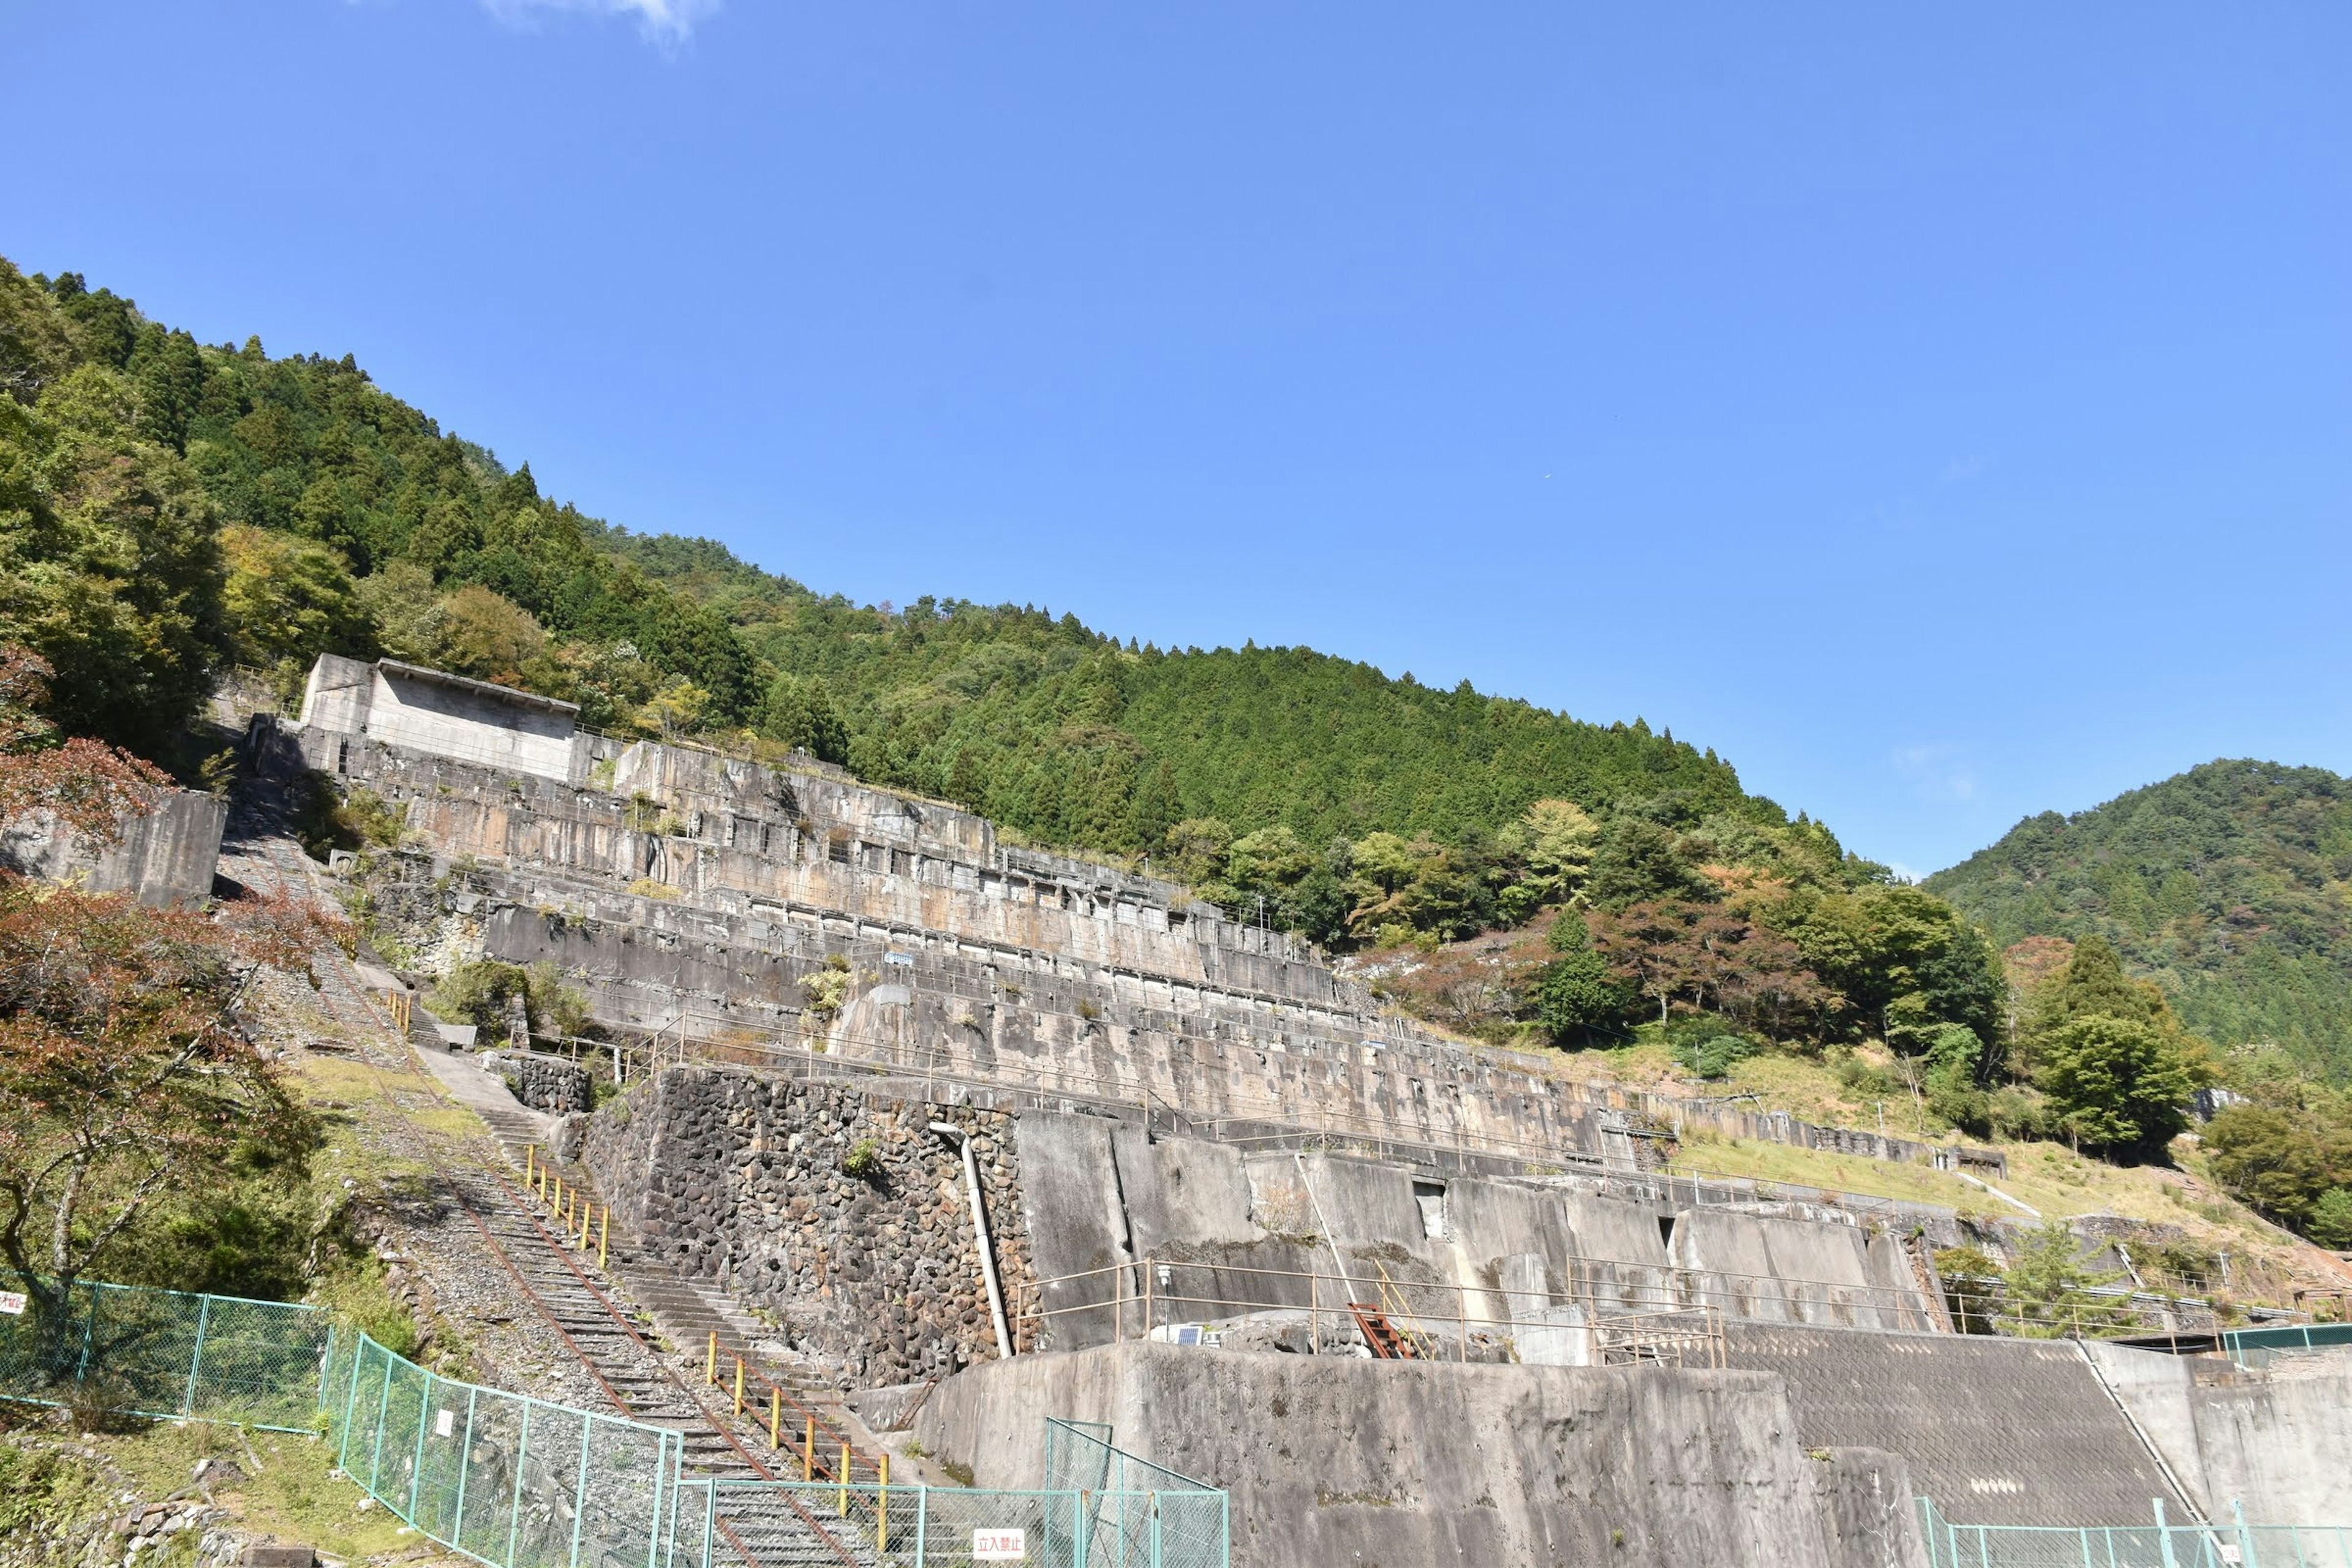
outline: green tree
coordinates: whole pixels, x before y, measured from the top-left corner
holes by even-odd
[[[1556,956],[1542,967],[1531,988],[1533,1015],[1556,1045],[1579,1046],[1622,1037],[1625,1031],[1625,1015],[1634,999],[1633,988],[1616,975],[1608,961],[1593,950],[1590,930],[1582,912],[1570,908],[1555,918],[1548,935],[1548,944]]]
[[[373,653],[373,629],[345,562],[333,550],[293,536],[240,524],[222,529],[220,538],[226,572],[224,603],[237,657],[259,668],[291,659],[306,667],[321,652],[368,658]]]
[[[2242,1104],[2223,1108],[2200,1131],[2200,1143],[2210,1152],[2215,1176],[2234,1195],[2282,1224],[2305,1230],[2321,1199],[2332,1189],[2352,1184],[2352,1130],[2309,1111],[2281,1106]]]
[[[65,729],[151,752],[179,732],[209,688],[212,667],[228,640],[220,604],[223,579],[215,510],[193,473],[172,454],[129,434],[129,393],[115,373],[85,366],[50,383],[37,414],[12,402],[0,404],[0,640],[29,647],[54,668],[49,713]]]
[[[1583,882],[1589,871],[1601,826],[1577,804],[1557,798],[1536,801],[1519,819],[1496,834],[1496,851],[1522,868],[1501,894],[1501,911],[1510,923],[1520,923],[1539,908],[1568,899]]]
[[[1181,820],[1167,829],[1162,838],[1167,874],[1197,888],[1214,880],[1221,880],[1234,837],[1231,826],[1219,819],[1198,817]]]
[[[772,739],[835,764],[847,763],[850,734],[827,686],[820,677],[804,679],[781,673],[771,683],[760,712],[759,730]]]
[[[1597,837],[1585,890],[1594,907],[1607,910],[1622,910],[1635,904],[1676,900],[1706,900],[1714,896],[1715,887],[1692,867],[1677,847],[1675,836],[1661,825],[1642,817],[1622,816],[1612,818]]]
[[[2134,1320],[2126,1310],[2095,1291],[2123,1277],[2122,1271],[2098,1272],[2083,1264],[2080,1244],[2063,1223],[2051,1222],[2027,1234],[2003,1277],[2007,1311],[2013,1316],[2015,1330],[2021,1337],[2047,1339],[2115,1331],[2133,1326]]]
[[[2305,1234],[2319,1246],[2339,1251],[2352,1249],[2352,1188],[2336,1186],[2324,1193],[2312,1206]]]
[[[2042,1036],[2043,1062],[2036,1081],[2083,1142],[2129,1160],[2159,1157],[2169,1140],[2186,1127],[2185,1107],[2195,1085],[2181,1053],[2155,1027],[2135,1020],[2092,1013],[2076,1016]]]

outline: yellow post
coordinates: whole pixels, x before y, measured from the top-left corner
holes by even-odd
[[[848,1443],[845,1441],[841,1446],[840,1465],[838,1474],[839,1490],[838,1497],[839,1517],[846,1517],[848,1513],[848,1485],[850,1474],[851,1454]]]
[[[814,1419],[813,1414],[806,1418],[804,1439],[803,1464],[803,1482],[814,1481]]]
[[[583,1252],[588,1247],[592,1217],[594,1205],[590,1203],[583,1203],[580,1216],[580,1229],[579,1245]]]
[[[740,1416],[743,1407],[744,1363],[740,1355],[735,1358],[734,1390],[734,1410],[736,1415]]]
[[[526,1183],[527,1186],[532,1183],[535,1173],[535,1146],[526,1145]]]
[[[606,1265],[608,1252],[610,1211],[608,1205],[604,1208],[599,1224],[598,1259],[600,1268]]]
[[[877,1551],[887,1552],[887,1500],[888,1479],[888,1455],[885,1452],[877,1458],[878,1475],[877,1501]]]
[[[552,1193],[550,1198],[551,1206],[560,1210],[563,1200],[563,1185],[560,1172],[552,1174]]]
[[[709,1335],[706,1385],[716,1384],[716,1369],[717,1342],[715,1331],[711,1331]]]
[[[781,1391],[772,1384],[770,1419],[769,1423],[772,1448],[781,1449],[780,1436]]]

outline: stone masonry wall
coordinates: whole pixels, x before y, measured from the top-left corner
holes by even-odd
[[[1008,1114],[865,1094],[832,1085],[768,1080],[715,1068],[672,1068],[605,1107],[591,1120],[584,1157],[613,1210],[638,1231],[649,1250],[688,1276],[718,1283],[748,1305],[775,1311],[788,1344],[835,1361],[845,1386],[874,1386],[945,1374],[996,1354],[993,1330],[972,1228],[961,1155],[953,1141],[928,1130],[936,1119],[972,1133],[1000,1275],[1010,1300],[1023,1299],[1031,1279]]]
[[[504,1079],[519,1101],[532,1109],[562,1116],[591,1110],[592,1097],[589,1073],[582,1065],[561,1058],[517,1052],[485,1053],[481,1058],[484,1068]]]

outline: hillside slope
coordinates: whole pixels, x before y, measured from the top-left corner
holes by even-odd
[[[1785,824],[1778,806],[1746,795],[1730,766],[1640,722],[1597,725],[1462,687],[1445,692],[1305,649],[1149,650],[1033,607],[934,600],[863,607],[757,569],[710,541],[631,533],[542,494],[534,478],[379,388],[352,360],[198,342],[74,274],[29,278],[0,263],[0,638],[26,642],[56,667],[55,717],[66,727],[160,753],[226,665],[273,668],[289,692],[318,653],[400,657],[579,701],[587,723],[620,732],[764,740],[812,751],[877,782],[956,799],[1047,844],[1165,858],[1170,827],[1199,818],[1234,837],[1285,826],[1310,852],[1382,832],[1469,848],[1467,875],[1491,882],[1480,840],[1513,825],[1537,799],[1568,798],[1599,816],[1663,796],[1667,816]]]
[[[2248,760],[2215,761],[2068,817],[2050,812],[2022,822],[1997,843],[1926,883],[1979,921],[2004,946],[2035,936],[2105,936],[2135,969],[2163,983],[2189,1026],[2225,1045],[2268,1039],[2339,1081],[2352,1077],[2352,781],[2326,770]]]

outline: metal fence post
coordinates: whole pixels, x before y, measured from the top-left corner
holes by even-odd
[[[379,1414],[371,1456],[371,1473],[367,1489],[373,1496],[376,1491],[381,1471],[381,1454],[388,1413],[389,1390],[392,1378],[391,1356],[387,1350],[380,1393]]]
[[[349,1449],[353,1405],[356,1398],[357,1378],[364,1345],[373,1342],[363,1334],[352,1348],[351,1367],[347,1376],[346,1400],[342,1416],[342,1429],[339,1442],[337,1468],[349,1473]]]
[[[2162,1568],[2177,1568],[2170,1528],[2168,1523],[2166,1506],[2163,1499],[2159,1497],[2153,1500],[2153,1510],[2162,1560]]]
[[[657,1559],[662,1533],[662,1505],[667,1467],[668,1444],[667,1436],[656,1437],[656,1462],[655,1467],[653,1500],[647,1524],[648,1540],[647,1568],[657,1568]]]
[[[533,1401],[526,1397],[515,1458],[515,1473],[509,1516],[509,1534],[504,1560],[507,1564],[512,1564],[519,1534],[520,1509],[524,1482],[524,1468],[528,1451],[528,1441]]]
[[[2241,1550],[2241,1562],[2244,1568],[2260,1568],[2251,1531],[2246,1521],[2242,1500],[2232,1498],[2231,1508]]]
[[[1147,1493],[1150,1513],[1150,1568],[1161,1568],[1162,1559],[1161,1520],[1159,1493],[1155,1490]]]
[[[923,1568],[927,1545],[928,1485],[919,1483],[917,1490],[917,1514],[915,1534],[915,1568]]]
[[[209,1308],[212,1298],[208,1294],[200,1296],[199,1320],[193,1351],[187,1384],[183,1403],[183,1415],[194,1415],[195,1394],[202,1361],[205,1336],[208,1329]]]
[[[569,1557],[570,1568],[578,1568],[581,1542],[587,1506],[591,1443],[593,1428],[593,1418],[583,1418],[582,1424],[581,1451],[575,1489],[574,1508],[574,1522]]]
[[[451,1542],[461,1549],[465,1521],[464,1510],[471,1465],[471,1431],[474,1424],[479,1389],[469,1386],[465,1426],[460,1451],[458,1486],[452,1519],[450,1534]]]
[[[425,1370],[420,1388],[417,1439],[412,1474],[412,1485],[409,1505],[404,1516],[411,1525],[415,1524],[421,1490],[424,1455],[430,1421],[432,1392],[436,1375]]]

